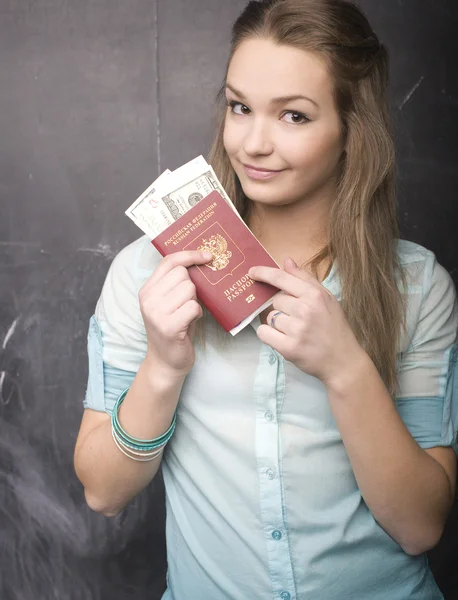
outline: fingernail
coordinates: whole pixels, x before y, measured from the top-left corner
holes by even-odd
[[[285,260],[285,262],[289,263],[289,265],[293,267],[298,268],[298,266],[294,260],[290,257],[287,257]]]
[[[213,256],[211,252],[205,251],[206,252],[202,252],[202,256],[204,260],[210,260],[214,257]]]

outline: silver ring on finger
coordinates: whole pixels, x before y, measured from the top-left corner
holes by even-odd
[[[281,314],[286,314],[282,312],[284,311],[276,311],[272,316],[270,320],[270,324],[274,329],[278,329],[275,326],[275,322],[277,317]]]

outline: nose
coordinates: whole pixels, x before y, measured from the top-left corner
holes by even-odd
[[[243,147],[246,154],[254,156],[257,155],[267,155],[271,153],[273,149],[273,145],[271,141],[267,123],[260,119],[253,119],[249,125],[244,140]]]

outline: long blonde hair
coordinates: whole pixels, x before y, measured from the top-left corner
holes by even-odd
[[[362,12],[352,3],[342,0],[269,0],[262,2],[250,1],[233,26],[231,47],[223,84],[217,96],[216,133],[208,158],[226,191],[244,219],[249,214],[250,200],[245,196],[225,150],[223,141],[226,107],[224,95],[227,72],[234,53],[245,40],[255,38],[269,39],[275,43],[314,52],[325,60],[334,83],[335,97],[342,124],[346,151],[342,157],[341,172],[329,220],[327,244],[308,264],[314,273],[325,258],[337,264],[341,288],[341,305],[358,340],[373,361],[392,396],[397,392],[397,352],[402,328],[405,324],[405,302],[396,280],[397,273],[405,286],[405,276],[399,263],[396,246],[399,235],[395,194],[395,155],[387,98],[388,72],[388,55]]]

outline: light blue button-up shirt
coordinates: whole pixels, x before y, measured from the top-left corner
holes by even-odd
[[[174,435],[164,452],[162,464],[166,494],[167,588],[162,600],[240,600],[244,598],[282,600],[434,600],[442,598],[424,556],[408,556],[375,520],[362,497],[329,404],[323,382],[303,372],[257,338],[259,318],[234,337],[224,335],[210,317],[205,322],[205,347],[197,346],[195,364],[185,381],[177,408],[177,422]],[[455,445],[458,426],[458,347],[455,342],[458,320],[455,291],[451,278],[428,250],[410,242],[398,241],[398,254],[408,274],[407,332],[401,342],[398,357],[400,389],[396,407],[413,436],[422,448]],[[120,393],[131,383],[146,353],[146,335],[138,303],[138,292],[161,258],[145,236],[124,249],[113,261],[91,322],[88,335],[89,378],[84,407],[110,413]],[[335,266],[323,284],[339,299],[341,290]]]

